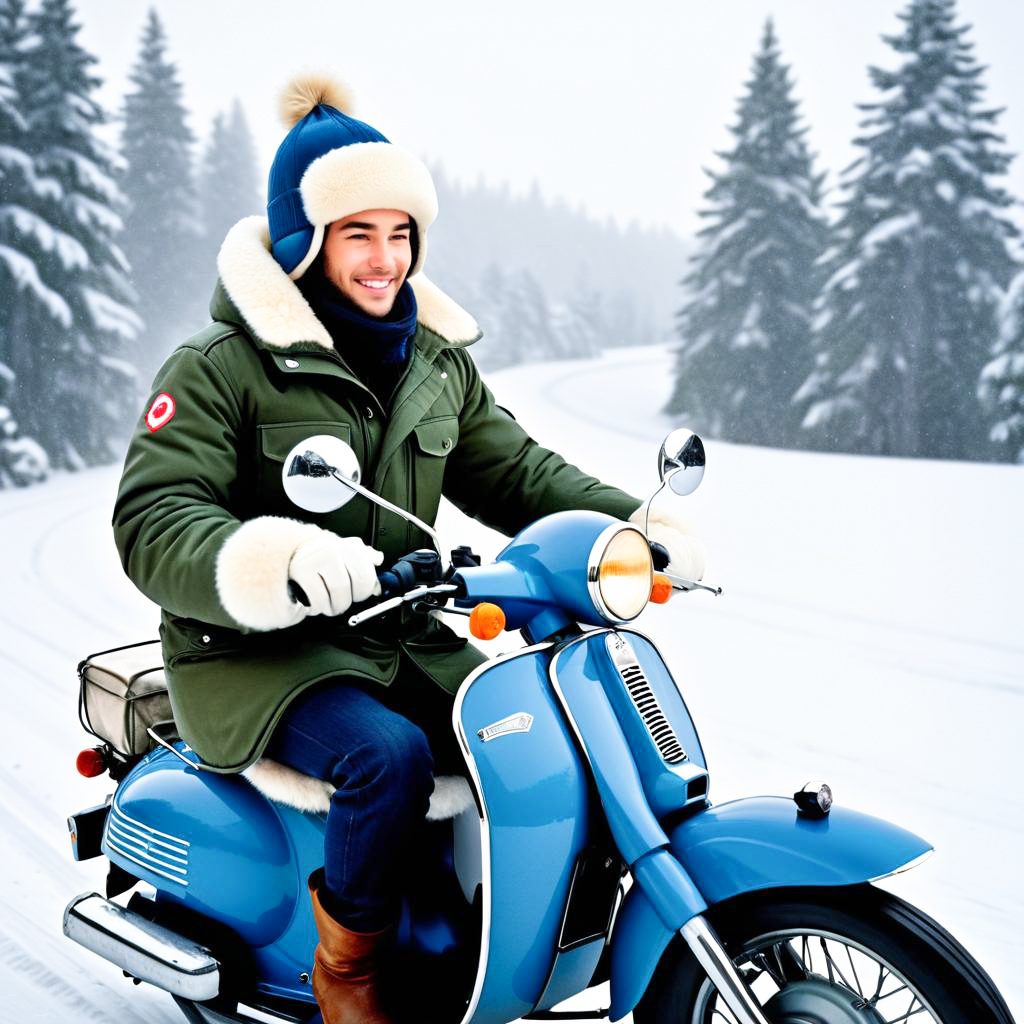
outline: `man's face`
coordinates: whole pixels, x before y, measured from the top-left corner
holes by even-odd
[[[377,209],[362,212],[328,224],[324,241],[324,268],[327,278],[358,307],[370,315],[384,317],[390,312],[411,263],[411,221],[409,215],[401,211]]]

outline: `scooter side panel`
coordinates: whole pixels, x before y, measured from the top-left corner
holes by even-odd
[[[157,902],[176,904],[226,925],[246,943],[262,991],[293,998],[312,1000],[310,986],[300,976],[309,973],[316,937],[305,888],[301,883],[323,860],[323,818],[270,803],[242,777],[200,772],[190,768],[166,750],[150,754],[118,788],[103,839],[103,851],[112,861],[157,889]]]
[[[474,1024],[497,1024],[519,1018],[532,1009],[544,990],[554,957],[573,866],[587,839],[590,810],[585,770],[548,684],[548,651],[534,650],[490,665],[462,685],[455,708],[456,720],[481,792],[485,820],[482,828],[484,937],[480,971],[465,1021]]]
[[[742,893],[785,886],[836,886],[857,884],[891,874],[933,849],[925,840],[889,822],[840,806],[834,806],[827,818],[813,819],[799,814],[793,800],[780,797],[759,797],[739,800],[713,807],[679,824],[671,833],[672,850],[696,883],[710,906]]]
[[[117,789],[103,839],[103,852],[115,863],[191,909],[225,922],[251,945],[260,946],[275,940],[289,923],[296,901],[294,851],[277,814],[265,798],[241,778],[192,770],[166,750],[149,755]]]

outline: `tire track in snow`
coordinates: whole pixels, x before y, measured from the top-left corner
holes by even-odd
[[[57,608],[72,615],[81,621],[106,633],[110,625],[109,620],[102,620],[83,611],[80,601],[72,601],[66,595],[48,576],[43,566],[43,560],[48,546],[57,534],[71,522],[81,519],[87,511],[96,507],[101,503],[97,500],[91,500],[75,507],[73,511],[50,525],[37,535],[33,544],[30,559],[30,566],[33,576],[38,582],[43,593]],[[75,660],[80,660],[80,654]]]
[[[643,432],[617,424],[611,425],[606,418],[602,418],[581,410],[573,404],[565,402],[557,393],[565,391],[566,385],[571,382],[573,391],[577,390],[581,379],[598,376],[606,376],[617,368],[616,364],[605,364],[582,371],[573,371],[548,382],[540,388],[540,394],[561,411],[568,415],[620,437],[625,437],[650,443],[653,436],[651,432]],[[662,368],[665,362],[663,358],[648,358],[628,364],[630,369],[650,365]]]
[[[91,979],[80,965],[74,964],[78,972],[84,978],[68,980],[10,936],[0,936],[0,966],[5,974],[27,984],[38,991],[37,1005],[56,1010],[59,1006],[71,1019],[96,1021],[108,1024],[115,1019],[124,1024],[153,1024],[154,1016],[146,1005],[134,1005],[100,981]],[[83,993],[85,978],[94,987],[100,989],[101,1003]],[[147,992],[146,1004],[153,998]],[[112,971],[115,965],[106,964]],[[162,1015],[159,1019],[172,1020]],[[48,1016],[47,1020],[56,1019]]]
[[[44,999],[47,1004],[59,1002],[68,1010],[73,1010],[75,1018],[109,1023],[111,1016],[110,1009],[96,1004],[82,995],[81,990],[73,986],[26,950],[23,946],[8,937],[0,937],[0,965],[6,974],[28,982],[40,992],[40,1004]]]

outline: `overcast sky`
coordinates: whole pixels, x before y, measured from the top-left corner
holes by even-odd
[[[356,94],[356,113],[390,138],[443,165],[456,178],[508,181],[518,190],[538,179],[544,194],[582,203],[593,214],[668,226],[686,237],[694,232],[706,180],[701,171],[730,140],[728,130],[767,16],[774,17],[784,57],[791,64],[812,147],[831,182],[856,153],[850,143],[858,124],[856,104],[875,98],[865,70],[869,63],[892,64],[896,55],[879,37],[902,27],[896,15],[908,5],[894,0],[671,0],[659,2],[523,0],[504,6],[475,0],[396,0],[383,4],[297,0],[156,0],[199,137],[205,134],[212,116],[238,96],[243,103],[267,166],[283,133],[276,115],[278,93],[292,74],[303,69],[327,69],[348,82]],[[971,24],[976,56],[989,67],[984,79],[990,104],[1007,108],[999,123],[1012,152],[1024,151],[1024,102],[1020,53],[1024,13],[1020,0],[959,0],[960,21]],[[100,58],[99,72],[106,81],[100,98],[110,107],[119,107],[150,3],[139,0],[78,0],[83,44]],[[1016,197],[1024,197],[1024,160],[1017,160],[1006,183]]]

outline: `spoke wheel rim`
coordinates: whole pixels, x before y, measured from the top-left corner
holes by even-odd
[[[849,1024],[860,1021],[866,1024],[941,1024],[941,1020],[920,991],[885,958],[857,941],[828,930],[805,927],[775,930],[748,941],[733,961],[774,1024],[820,1024]],[[857,1002],[865,1004],[847,1013],[841,1011],[825,1016],[787,1016],[793,1006],[801,1004],[799,986],[805,986],[805,1005],[812,1002],[812,987],[820,989],[822,981],[840,991],[858,996]],[[699,990],[690,1024],[737,1024],[736,1019],[719,997],[707,978]],[[787,952],[795,953],[806,974],[804,979],[785,977],[799,972]]]

